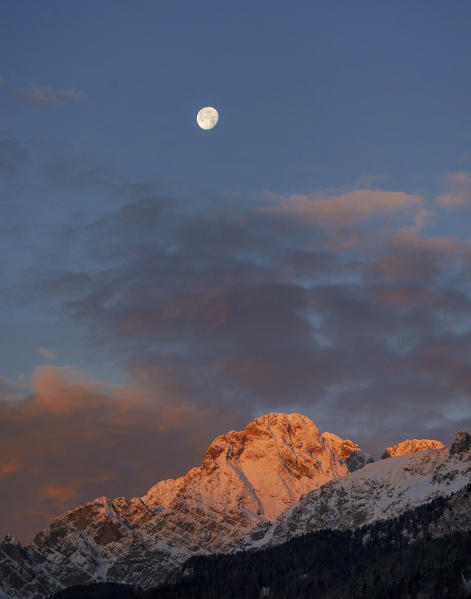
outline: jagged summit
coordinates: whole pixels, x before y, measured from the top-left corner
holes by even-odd
[[[468,432],[464,431],[465,430],[460,430],[456,435],[453,443],[450,449],[450,455],[454,455],[463,453],[471,449],[471,437]]]
[[[355,452],[361,452],[359,445],[327,432],[321,436],[317,427],[309,418],[300,414],[271,413],[250,421],[243,431],[231,431],[216,438],[208,448],[201,467],[192,469],[187,475],[178,479],[163,481],[151,488],[141,500],[150,508],[160,505],[167,507],[179,497],[194,497],[209,494],[213,500],[238,509],[243,508],[250,518],[264,518],[272,521],[290,504],[312,489],[348,472],[347,459]]]
[[[403,446],[403,454],[369,464],[359,470],[333,480],[303,496],[300,501],[291,506],[273,523],[259,523],[241,542],[242,547],[252,549],[258,547],[285,542],[296,536],[322,529],[353,529],[380,520],[393,518],[419,505],[429,502],[438,497],[445,497],[465,489],[471,482],[471,437],[463,431],[459,431],[451,450],[444,446],[435,446],[436,442],[424,449],[416,439]],[[444,534],[448,531],[459,530],[461,523],[470,527],[469,502],[465,494],[463,501],[457,499],[462,514],[446,516],[435,534]]]
[[[417,439],[408,439],[395,445],[390,447],[386,447],[381,459],[392,457],[410,454],[429,449],[441,449],[445,448],[445,445],[439,441],[427,439]]]

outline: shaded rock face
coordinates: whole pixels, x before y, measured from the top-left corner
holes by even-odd
[[[364,467],[367,464],[374,462],[373,458],[367,453],[360,450],[352,453],[346,460],[347,467],[349,472],[354,472],[354,471]]]
[[[125,582],[146,588],[162,582],[191,554],[230,551],[237,547],[242,537],[260,523],[269,524],[303,495],[333,479],[346,475],[350,469],[364,463],[365,456],[357,444],[330,433],[321,434],[311,420],[299,414],[278,414],[267,414],[249,423],[243,431],[231,431],[216,438],[211,444],[200,467],[193,468],[184,477],[159,482],[142,497],[109,499],[105,496],[60,516],[36,536],[31,547],[13,547],[0,545],[0,588],[16,599],[42,598],[54,591],[70,585],[104,581]]]
[[[465,430],[459,430],[450,449],[450,454],[453,455],[460,454],[466,452],[471,449],[471,437]]]
[[[393,446],[386,448],[382,456],[382,459],[415,453],[421,451],[428,449],[442,449],[446,446],[439,441],[427,439],[408,439]]]

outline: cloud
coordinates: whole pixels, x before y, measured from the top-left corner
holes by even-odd
[[[437,197],[437,203],[450,208],[457,208],[471,206],[471,176],[464,172],[450,173],[445,178],[445,182],[449,188],[449,192]]]
[[[337,196],[329,197],[301,195],[293,195],[281,201],[279,205],[264,209],[266,210],[309,220],[322,226],[333,227],[350,227],[378,216],[393,216],[394,214],[417,209],[422,201],[421,196],[408,194],[401,192],[392,192],[380,190],[359,189]]]
[[[435,216],[418,196],[396,192],[358,190],[328,199],[304,199],[286,213],[284,202],[274,198],[261,206],[236,205],[219,200],[189,209],[185,203],[161,197],[130,202],[102,219],[75,231],[79,244],[87,247],[101,269],[81,272],[55,271],[43,273],[34,286],[73,318],[91,327],[95,344],[123,348],[120,358],[130,377],[140,377],[166,397],[184,397],[198,407],[220,406],[245,413],[251,410],[296,409],[307,411],[316,421],[329,411],[330,388],[340,385],[355,388],[359,381],[384,377],[395,368],[402,368],[405,376],[420,379],[429,372],[413,371],[413,359],[404,372],[403,355],[428,335],[458,334],[454,328],[463,322],[470,303],[458,275],[468,264],[469,247],[455,238],[426,238],[426,226]],[[346,250],[347,245],[338,246],[339,226],[354,227],[357,241]],[[372,217],[379,219],[379,231],[389,228],[389,234],[380,233],[367,222]],[[397,230],[391,227],[390,214],[402,214]],[[351,437],[365,433],[361,429],[345,431]],[[330,233],[324,223],[335,223]],[[452,266],[453,288],[448,287]],[[330,428],[335,432],[335,421],[331,416]],[[377,422],[378,435],[385,428]]]
[[[0,480],[11,474],[15,473],[23,468],[23,464],[21,460],[17,457],[13,457],[7,461],[0,462]]]
[[[67,505],[70,505],[70,500],[76,500],[78,496],[78,492],[76,486],[72,484],[67,486],[61,486],[54,484],[50,484],[41,487],[38,489],[37,496],[39,500],[48,500],[52,499],[61,509],[65,509]]]
[[[37,351],[39,355],[45,358],[45,359],[52,360],[56,358],[56,354],[53,350],[43,347],[39,347]]]
[[[25,391],[19,387],[21,386],[16,385],[4,378],[0,376],[0,401],[7,401],[20,398]]]
[[[1,75],[0,78],[0,87],[4,85],[4,79]]]
[[[17,91],[17,96],[22,100],[28,103],[44,107],[60,106],[77,102],[86,99],[86,94],[82,91],[75,88],[54,89],[47,86],[38,86],[32,83],[29,91],[21,90]]]
[[[100,217],[81,224],[70,224],[66,229],[71,259],[52,269],[48,261],[40,261],[21,292],[83,328],[94,351],[113,358],[127,376],[128,384],[118,387],[90,378],[70,367],[41,366],[32,376],[33,394],[20,400],[0,402],[0,425],[6,432],[5,464],[17,456],[24,468],[7,475],[16,496],[34,497],[33,510],[24,525],[11,517],[15,498],[3,499],[15,533],[45,522],[46,516],[98,495],[137,495],[159,479],[180,474],[197,463],[212,436],[243,426],[253,416],[276,410],[305,412],[322,428],[349,438],[376,452],[407,437],[435,437],[448,443],[456,430],[470,422],[471,380],[466,369],[471,355],[470,244],[458,238],[431,236],[429,225],[441,217],[443,208],[412,194],[379,190],[352,190],[336,196],[303,196],[300,200],[217,197],[172,198],[140,184],[129,185],[112,171],[57,168],[57,183],[74,181],[87,194],[93,186],[118,192],[121,202]]]

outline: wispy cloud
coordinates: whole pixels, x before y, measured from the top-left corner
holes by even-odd
[[[43,347],[39,347],[37,351],[40,356],[49,360],[56,358],[56,352],[50,349]]]
[[[423,200],[420,196],[400,192],[366,189],[359,189],[337,196],[326,197],[319,194],[313,196],[305,195],[293,195],[281,200],[278,205],[266,208],[265,210],[298,217],[304,219],[308,219],[322,226],[337,227],[347,227],[356,225],[376,216],[388,216],[407,211],[415,210]]]
[[[126,346],[126,354],[120,356],[132,376],[145,380],[167,398],[183,394],[196,405],[256,410],[291,409],[304,410],[318,420],[318,414],[329,414],[331,430],[357,439],[366,432],[361,422],[345,430],[335,426],[341,415],[330,389],[341,385],[343,398],[361,382],[372,379],[371,388],[400,396],[404,386],[430,381],[427,409],[438,409],[445,395],[451,401],[462,393],[452,367],[439,385],[435,385],[436,370],[430,371],[415,352],[421,343],[454,336],[469,329],[467,314],[471,301],[465,291],[470,245],[455,238],[429,238],[428,227],[438,216],[421,196],[402,192],[354,189],[338,195],[264,199],[257,205],[208,202],[200,209],[186,210],[184,203],[158,198],[132,201],[88,226],[76,231],[76,239],[100,265],[99,271],[52,271],[35,284],[52,301],[60,300],[62,308],[93,329],[97,343]],[[392,402],[388,409],[398,420],[397,428],[404,434],[411,421],[401,405]],[[374,412],[374,402],[381,403],[381,393],[370,399],[368,386],[357,399],[359,411]],[[344,229],[356,242],[340,244]],[[378,440],[385,432],[385,427],[377,421]],[[454,428],[443,415],[442,430]],[[417,411],[426,409],[420,398],[416,402]],[[454,276],[452,287],[448,287],[451,266]],[[411,430],[411,434],[429,434],[425,431]]]
[[[21,460],[17,457],[13,457],[5,461],[0,461],[0,480],[3,478],[20,470],[23,468],[23,464]]]
[[[74,88],[55,89],[47,86],[38,86],[32,83],[29,90],[21,90],[17,91],[17,96],[24,101],[35,105],[45,107],[60,106],[77,102],[86,99],[86,94],[81,90]]]
[[[445,182],[448,187],[448,192],[437,197],[437,203],[444,205],[451,208],[457,208],[471,206],[471,176],[465,172],[459,172],[446,175]]]

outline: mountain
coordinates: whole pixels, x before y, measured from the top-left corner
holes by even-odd
[[[471,437],[460,430],[451,448],[428,449],[367,464],[361,469],[329,482],[305,495],[301,500],[289,508],[273,523],[261,522],[240,542],[243,548],[253,548],[283,543],[297,536],[321,529],[336,529],[341,530],[354,529],[381,520],[393,518],[418,505],[429,502],[436,497],[448,495],[466,486],[471,480]],[[460,530],[459,520],[454,529],[452,521],[448,524],[451,530]]]
[[[297,537],[283,544],[255,551],[192,557],[181,566],[173,583],[142,592],[130,588],[109,583],[70,588],[55,595],[53,599],[108,599],[113,596],[128,599],[193,599],[198,596],[207,599],[257,599],[264,597],[281,599],[286,597],[326,599],[344,599],[411,598],[456,599],[470,597],[471,587],[471,484],[450,496],[441,497],[407,511],[397,518],[379,521],[358,529],[344,531],[322,530]],[[450,521],[460,520],[462,530],[458,532],[450,531],[446,523]]]
[[[330,433],[320,434],[313,422],[300,414],[268,414],[249,423],[243,431],[233,431],[216,438],[208,449],[201,466],[191,470],[183,477],[158,483],[142,497],[112,499],[101,497],[60,516],[36,536],[31,546],[23,547],[10,536],[0,546],[0,588],[11,597],[26,599],[39,598],[64,587],[102,581],[126,582],[147,588],[165,580],[190,554],[230,551],[238,547],[242,538],[260,523],[268,524],[306,493],[363,465],[370,458],[356,444]]]
[[[409,439],[388,448],[387,446],[381,458],[395,457],[418,452],[428,449],[444,449],[445,445],[439,441],[427,439]]]
[[[249,423],[243,431],[232,431],[215,439],[208,449],[201,465],[178,479],[158,482],[142,497],[112,499],[102,497],[59,516],[25,548],[9,535],[0,546],[0,590],[13,599],[42,599],[62,588],[105,581],[123,583],[147,589],[176,577],[180,566],[191,556],[277,546],[307,533],[322,529],[350,531],[395,517],[414,507],[430,503],[434,498],[447,497],[465,487],[471,481],[471,437],[461,430],[450,449],[430,440],[427,449],[420,449],[420,441],[407,441],[397,446],[403,454],[373,463],[357,444],[330,433],[321,434],[309,419],[299,414],[268,414]],[[469,502],[457,499],[451,511],[436,524],[444,531],[466,530],[470,520]]]
[[[135,594],[137,599],[187,599],[198,597],[209,599],[257,599],[261,597],[273,598],[360,599],[394,598],[455,599],[470,597],[471,586],[471,484],[449,497],[439,497],[426,504],[405,512],[399,517],[352,530],[322,530],[297,537],[283,544],[256,551],[239,552],[225,555],[191,557],[182,567],[174,584]],[[458,515],[466,517],[460,532],[450,531],[444,524]]]

